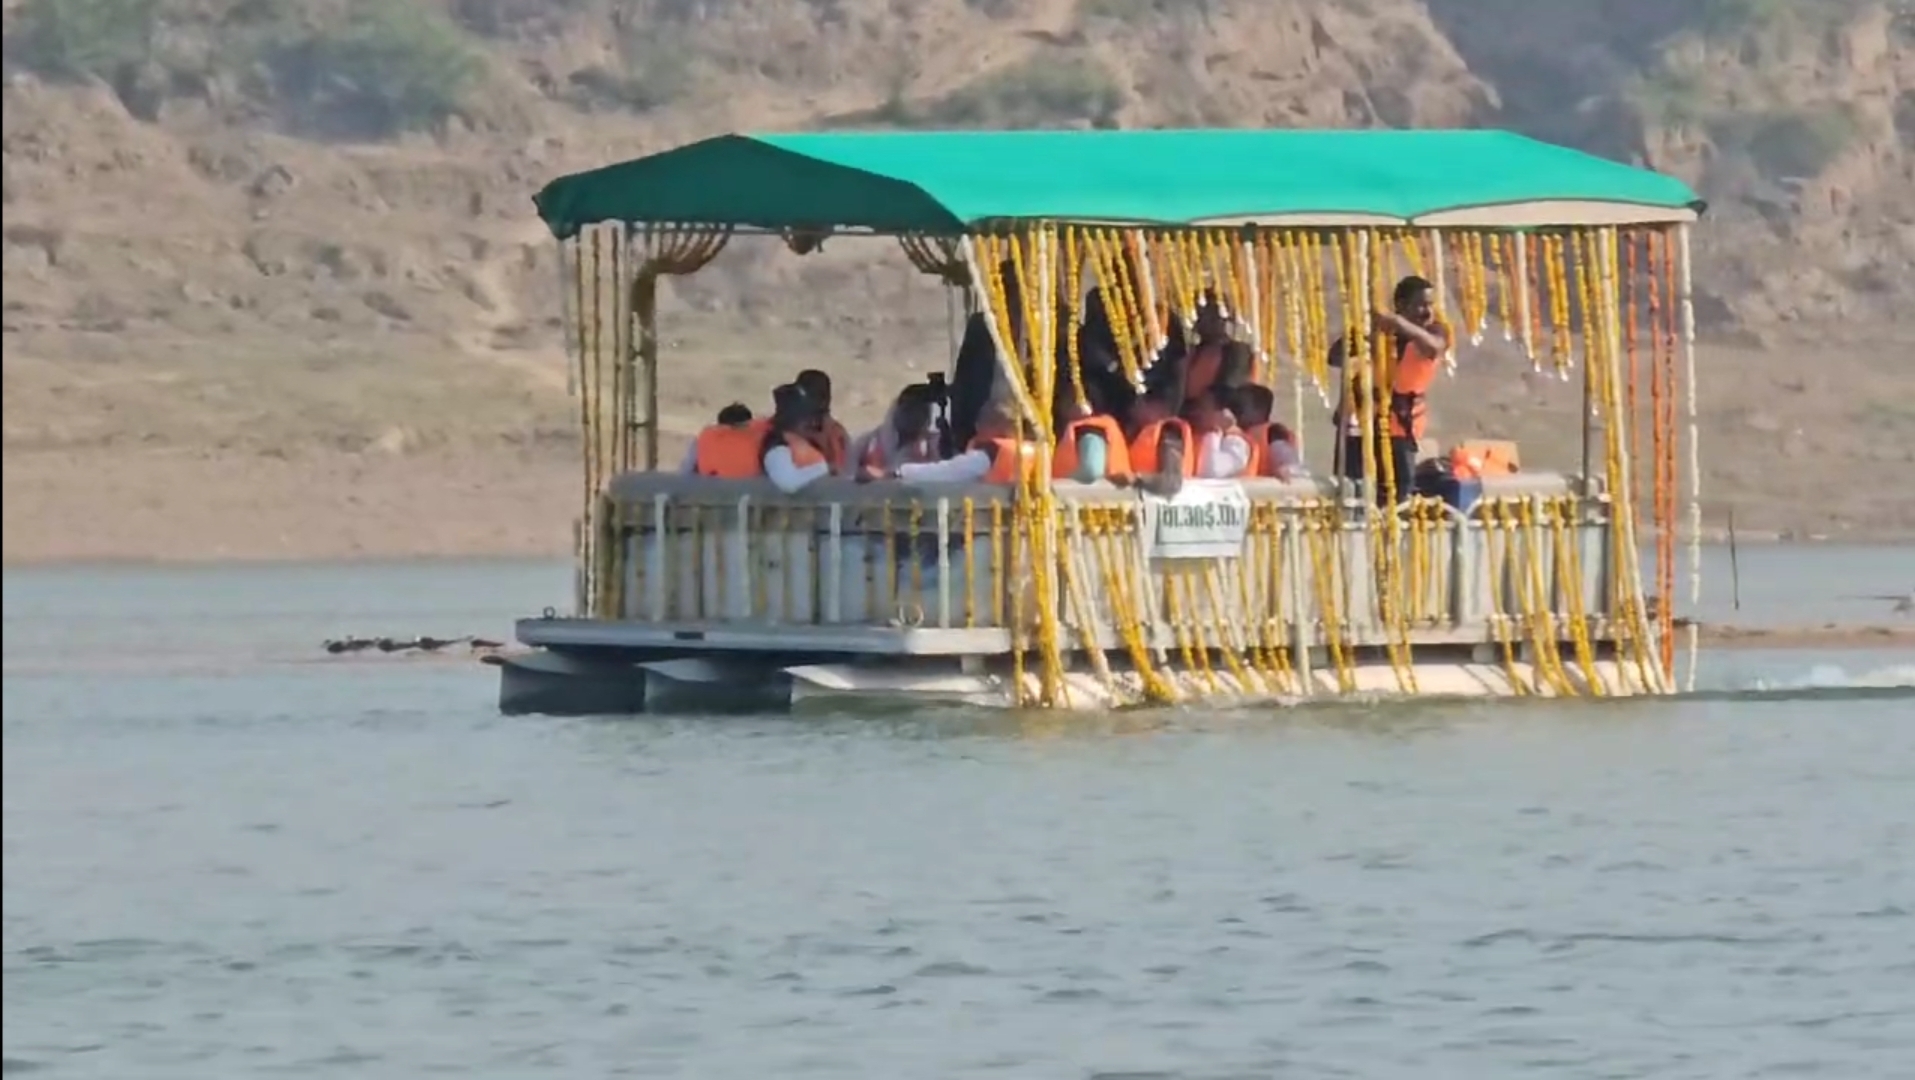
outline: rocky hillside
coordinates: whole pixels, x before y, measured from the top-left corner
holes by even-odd
[[[1866,329],[1906,316],[1915,249],[1915,9],[1885,0],[654,0],[7,0],[4,118],[6,443],[13,448],[249,442],[263,431],[299,432],[348,447],[469,430],[534,442],[559,437],[553,264],[527,197],[547,177],[721,130],[838,126],[1503,125],[1677,172],[1694,182],[1716,206],[1703,243],[1706,325],[1720,338],[1757,346],[1797,323]],[[914,334],[932,359],[944,348],[940,295],[874,249],[804,260],[742,243],[676,297],[686,309],[727,315],[712,340],[745,356],[749,335],[808,334],[825,321],[861,361]]]

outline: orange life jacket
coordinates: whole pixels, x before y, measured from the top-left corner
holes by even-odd
[[[848,461],[850,438],[844,426],[834,418],[826,417],[822,424],[822,439],[824,460],[829,461],[833,474],[844,474]]]
[[[1094,415],[1076,420],[1067,425],[1058,442],[1053,459],[1052,478],[1064,479],[1072,477],[1080,465],[1078,439],[1080,435],[1093,432],[1101,436],[1106,444],[1104,479],[1127,479],[1132,475],[1129,448],[1120,426],[1114,418],[1106,415]]]
[[[828,461],[825,454],[816,446],[808,440],[795,434],[786,434],[785,443],[791,454],[793,465],[799,468],[805,468]]]
[[[1479,479],[1509,476],[1520,471],[1516,446],[1513,442],[1497,440],[1471,440],[1462,443],[1452,449],[1450,459],[1452,475],[1460,479]]]
[[[1434,381],[1441,361],[1440,355],[1430,352],[1419,340],[1407,339],[1397,361],[1392,381],[1389,413],[1390,435],[1394,438],[1422,439],[1427,427],[1427,392]],[[1439,323],[1437,330],[1448,333]]]
[[[1266,422],[1243,429],[1242,433],[1251,446],[1251,463],[1246,475],[1258,477],[1273,476],[1268,446],[1270,425]]]
[[[1166,428],[1173,427],[1180,433],[1182,441],[1182,475],[1187,478],[1194,477],[1197,451],[1189,425],[1183,420],[1174,418],[1146,424],[1129,443],[1130,465],[1135,475],[1144,476],[1157,474],[1160,470],[1160,455],[1162,439]]]
[[[980,482],[987,484],[1014,484],[1020,482],[1020,470],[1026,474],[1034,470],[1037,459],[1030,446],[1012,438],[988,438],[980,436],[972,440],[969,450],[981,450],[989,447],[993,455],[991,469]]]
[[[1400,346],[1387,395],[1379,385],[1377,395],[1377,410],[1385,417],[1391,438],[1421,439],[1427,427],[1427,391],[1434,381],[1441,359],[1440,355],[1432,354],[1417,340],[1405,337],[1400,340]],[[1347,411],[1344,405],[1338,405],[1335,415],[1346,437],[1360,437],[1364,428],[1362,408]],[[1430,326],[1438,335],[1447,338],[1450,332],[1446,324],[1439,321]]]
[[[759,453],[763,440],[763,432],[755,429],[755,424],[733,425],[713,424],[700,432],[695,443],[695,473],[700,476],[728,479],[745,479],[763,475],[762,462]]]

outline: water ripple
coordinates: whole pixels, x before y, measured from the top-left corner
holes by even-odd
[[[1787,701],[1744,696],[1557,710],[1546,704],[1162,711],[1082,722],[967,713],[501,722],[482,674],[442,665],[361,666],[345,673],[288,664],[9,670],[4,685],[4,1070],[8,1076],[203,1077],[729,1077],[968,1076],[1205,1080],[1463,1077],[1900,1080],[1915,1057],[1915,939],[1910,920],[1915,734],[1904,699]],[[451,598],[487,593],[490,577],[437,585]],[[165,594],[169,605],[216,590],[217,575]]]

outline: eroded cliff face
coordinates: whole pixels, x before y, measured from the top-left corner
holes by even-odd
[[[1863,328],[1903,317],[1915,253],[1915,12],[1880,0],[1705,0],[818,0],[88,0],[61,0],[75,14],[48,30],[48,2],[9,3],[4,111],[5,291],[9,437],[82,438],[91,420],[51,433],[15,408],[13,388],[36,383],[32,360],[170,358],[182,365],[306,358],[296,393],[317,392],[342,356],[421,364],[474,356],[520,360],[533,394],[551,390],[556,273],[527,197],[550,176],[723,130],[865,125],[1500,125],[1676,172],[1695,183],[1715,206],[1699,244],[1706,329],[1754,344],[1802,323]],[[941,315],[936,294],[899,281],[902,262],[867,248],[806,259],[743,243],[676,295],[688,307],[722,311],[744,330],[827,322],[880,351],[890,329]],[[205,408],[240,409],[214,394]]]
[[[1526,131],[1681,175],[1711,199],[1712,211],[1701,238],[1708,321],[1718,331],[1739,327],[1758,334],[1788,322],[1871,322],[1898,319],[1911,293],[1906,277],[1915,260],[1915,9],[1906,5],[1837,0],[1821,4],[1737,0],[1687,5],[1631,0],[1585,5],[1533,5],[1502,0],[1434,0],[1433,7],[1455,9],[1454,38],[1474,69],[1498,87],[1502,121]],[[1524,17],[1546,8],[1546,19]]]

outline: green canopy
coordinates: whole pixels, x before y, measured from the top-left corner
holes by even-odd
[[[534,197],[539,213],[557,237],[569,237],[588,224],[611,220],[781,229],[834,227],[887,233],[959,234],[996,221],[1038,220],[1157,226],[1223,225],[1519,227],[1634,224],[1693,220],[1703,207],[1694,192],[1674,178],[1506,132],[1477,130],[1328,131],[1205,130],[944,132],[729,135],[555,180]]]

